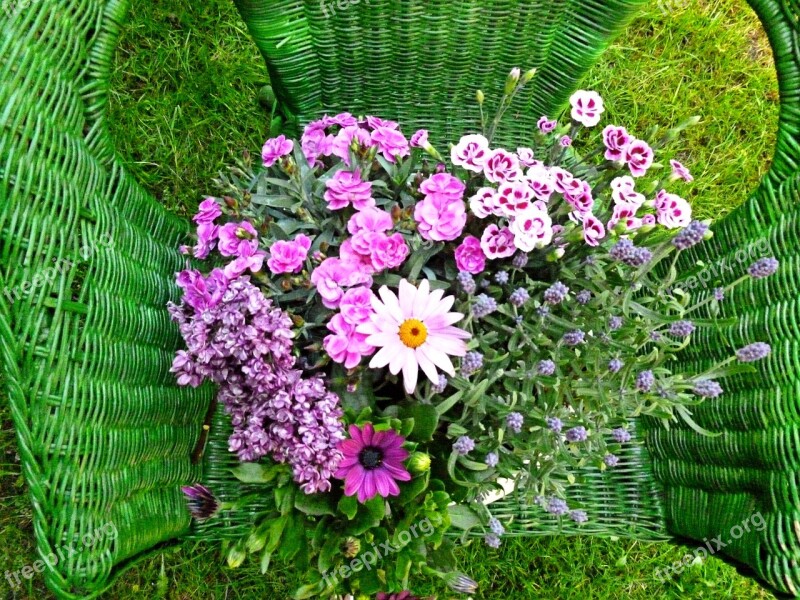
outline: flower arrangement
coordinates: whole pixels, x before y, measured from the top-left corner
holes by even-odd
[[[358,597],[411,598],[408,581],[415,572],[442,577],[456,592],[473,593],[478,585],[455,569],[453,531],[479,533],[490,547],[498,547],[509,524],[494,517],[487,499],[506,482],[548,514],[580,524],[591,519],[591,510],[565,502],[566,487],[580,484],[579,471],[615,469],[620,448],[631,443],[630,419],[643,415],[666,423],[679,419],[704,432],[691,418],[691,406],[724,393],[718,379],[753,369],[749,363],[769,355],[770,346],[756,342],[700,373],[673,373],[669,364],[704,328],[719,326],[718,307],[732,287],[749,278],[768,277],[780,267],[773,258],[760,259],[734,284],[692,294],[680,287],[676,256],[710,237],[709,223],[693,220],[689,203],[666,187],[693,181],[689,170],[673,159],[668,174],[655,158],[694,118],[659,136],[655,129],[643,140],[612,124],[595,134],[605,109],[600,95],[582,90],[572,95],[570,119],[564,124],[543,116],[528,145],[512,151],[493,146],[494,133],[516,95],[535,75],[513,70],[495,116],[487,119],[480,91],[481,133],[466,134],[442,155],[422,129],[407,139],[396,122],[344,113],[308,124],[299,142],[280,136],[266,142],[258,166],[247,159],[217,181],[223,197],[206,199],[199,207],[195,245],[181,249],[204,269],[188,268],[176,276],[184,299],[169,309],[186,343],[172,367],[182,386],[212,381],[235,429],[228,445],[243,463],[234,473],[245,482],[262,484],[269,506],[255,521],[250,536],[229,548],[228,563],[236,567],[249,554],[258,554],[265,571],[274,557],[314,567],[297,599],[355,593]],[[225,509],[203,485],[185,489],[195,518],[206,519]]]

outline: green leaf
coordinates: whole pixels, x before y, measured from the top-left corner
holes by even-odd
[[[314,584],[309,584],[302,586],[295,591],[293,595],[294,600],[305,600],[311,598],[319,598],[325,587],[324,581],[321,581]]]
[[[295,508],[305,514],[314,516],[335,515],[335,509],[331,495],[322,493],[316,494],[312,494],[298,493],[295,498]]]
[[[437,413],[441,416],[448,412],[452,408],[458,403],[463,395],[463,390],[457,392],[438,405],[436,406]]]
[[[683,405],[677,404],[675,409],[686,424],[699,434],[708,437],[718,437],[722,435],[722,432],[713,432],[705,429],[696,423],[693,419],[687,407]]]
[[[273,553],[278,547],[285,528],[289,518],[285,515],[280,517],[279,517],[271,522],[269,536],[269,541],[266,547],[266,551]]]
[[[360,591],[362,595],[372,597],[382,590],[384,586],[383,585],[379,578],[377,569],[373,568],[368,571],[364,570],[359,574]]]
[[[285,561],[289,561],[293,559],[307,543],[305,533],[305,527],[304,518],[295,513],[288,520],[280,547],[280,557]]]
[[[414,422],[414,427],[410,437],[413,440],[421,442],[430,441],[438,426],[439,420],[439,414],[436,407],[430,404],[413,404],[406,412],[407,417],[413,418]]]
[[[408,584],[412,563],[410,558],[404,551],[396,558],[395,577],[400,583],[402,588],[408,588]]]
[[[262,575],[267,573],[271,562],[272,552],[265,551],[262,556],[260,563],[260,571]]]
[[[400,505],[404,505],[420,495],[423,492],[427,489],[430,477],[430,471],[426,471],[426,472],[412,479],[410,482],[400,485],[400,494],[397,499],[397,503]]]
[[[385,517],[386,511],[386,502],[384,498],[378,495],[366,502],[364,506],[366,507],[372,517],[380,522]]]
[[[480,526],[482,523],[480,516],[472,509],[466,505],[456,504],[448,507],[452,527],[468,531],[475,527]]]
[[[234,469],[231,469],[231,473],[240,481],[244,483],[268,483],[274,479],[281,469],[281,465],[264,465],[256,463],[242,463]]]
[[[292,486],[288,486],[284,487],[279,487],[275,489],[275,501],[277,510],[283,515],[286,515],[290,513],[294,504],[295,494],[296,487]]]
[[[358,512],[358,502],[356,496],[343,496],[338,503],[338,510],[346,516],[347,516],[348,520],[353,520]]]
[[[331,531],[319,555],[318,562],[318,569],[321,574],[326,574],[331,568],[333,564],[334,558],[338,555],[340,547],[340,538],[335,531]]]

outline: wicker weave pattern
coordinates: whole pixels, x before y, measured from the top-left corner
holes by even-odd
[[[562,105],[579,81],[642,0],[535,0],[528,2],[507,0],[367,0],[343,5],[327,0],[235,0],[267,62],[273,87],[290,125],[303,124],[323,114],[345,111],[399,119],[409,132],[419,127],[430,128],[434,140],[448,141],[479,125],[479,116],[474,99],[475,89],[483,89],[489,98],[500,96],[507,72],[515,66],[539,67],[538,80],[517,100],[515,118],[509,118],[498,134],[498,141],[526,140],[540,115],[550,113]]]
[[[118,532],[46,572],[47,584],[61,597],[86,597],[100,592],[111,577],[155,545],[187,533],[189,520],[178,486],[202,477],[227,500],[242,492],[227,470],[236,460],[227,450],[228,420],[218,410],[201,470],[188,460],[213,391],[176,389],[167,367],[180,339],[162,307],[177,295],[171,275],[184,264],[175,250],[188,226],[167,213],[133,181],[118,164],[104,125],[109,66],[128,0],[38,0],[11,18],[0,11],[0,344],[4,377],[34,510],[35,535],[42,557],[61,546],[82,547],[81,537],[111,522]],[[800,65],[797,0],[750,0],[767,26],[778,66],[783,102],[779,140],[773,169],[750,201],[716,228],[718,236],[694,255],[710,265],[735,262],[742,246],[766,247],[783,262],[778,277],[741,288],[725,310],[741,319],[739,326],[699,332],[702,350],[690,349],[684,360],[694,369],[754,338],[772,342],[776,351],[755,375],[738,377],[723,397],[696,410],[697,423],[723,436],[707,439],[684,427],[666,432],[647,422],[631,424],[636,438],[613,473],[586,473],[571,502],[588,507],[592,523],[584,532],[654,539],[675,535],[698,539],[720,536],[758,510],[769,521],[766,532],[749,534],[725,548],[729,555],[754,568],[758,576],[779,590],[795,593],[798,587],[798,424],[800,420],[798,372],[798,196]],[[433,139],[448,139],[476,126],[477,115],[463,108],[477,87],[495,95],[512,65],[539,66],[539,75],[499,140],[523,140],[538,116],[559,107],[641,0],[369,0],[326,15],[318,0],[238,0],[238,5],[265,57],[281,108],[295,128],[323,113],[344,110],[398,118],[407,130],[432,124]],[[516,535],[578,532],[548,519],[538,507],[504,501],[494,511],[516,516]],[[191,531],[198,537],[238,536],[250,516],[239,514]],[[684,261],[685,275],[699,274],[692,259]],[[31,293],[13,295],[27,283]]]
[[[36,2],[12,17],[0,12],[0,236],[0,335],[5,379],[24,469],[34,507],[34,528],[41,557],[59,549],[82,549],[45,573],[48,585],[62,597],[83,597],[104,587],[113,571],[129,559],[185,532],[190,522],[178,485],[198,479],[201,470],[188,461],[211,390],[178,391],[168,370],[179,338],[163,309],[167,300],[177,295],[171,274],[183,264],[175,250],[188,225],[167,213],[117,166],[102,121],[110,57],[127,2],[74,1],[70,2]],[[86,545],[84,535],[101,531],[96,541]]]

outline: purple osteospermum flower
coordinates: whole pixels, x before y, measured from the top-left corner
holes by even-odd
[[[669,161],[672,168],[672,176],[676,179],[682,179],[687,182],[692,182],[694,179],[689,170],[683,164],[678,161],[673,159]]]
[[[685,320],[680,320],[682,321],[677,321],[671,324],[669,331],[670,335],[684,338],[690,336],[695,330],[695,325],[691,321]]]
[[[646,370],[641,372],[637,375],[636,382],[636,387],[639,391],[644,392],[649,392],[652,388],[655,383],[655,376],[651,370]]]
[[[698,380],[693,387],[693,393],[698,396],[706,398],[715,398],[722,394],[723,390],[719,384],[713,380]]]
[[[485,458],[485,464],[490,467],[496,467],[499,462],[499,457],[497,453],[492,452],[487,454]]]
[[[187,499],[190,513],[196,521],[201,522],[209,519],[215,516],[220,510],[220,505],[218,500],[208,488],[200,484],[194,484],[194,485],[182,487],[181,489]]]
[[[708,225],[700,221],[694,220],[685,228],[680,231],[672,240],[672,245],[680,250],[685,250],[694,246],[702,241],[708,229]]]
[[[757,342],[744,347],[738,350],[736,354],[737,359],[741,362],[754,362],[762,359],[768,356],[771,351],[770,345],[762,342]]]
[[[723,301],[725,297],[725,292],[724,288],[720,287],[718,287],[714,289],[714,298],[718,301]]]
[[[409,481],[411,476],[402,463],[410,456],[403,446],[405,439],[392,430],[376,432],[372,424],[368,423],[361,428],[355,425],[349,427],[350,438],[341,442],[339,448],[344,457],[334,477],[345,480],[345,495],[350,496],[357,494],[359,502],[364,503],[377,495],[384,497],[399,495],[400,491],[396,481]]]
[[[546,423],[549,429],[555,433],[561,433],[563,426],[563,422],[559,418],[555,417],[546,417]]]
[[[619,457],[613,454],[606,454],[603,460],[606,466],[611,467],[616,467],[619,463]]]
[[[574,443],[586,441],[588,438],[588,433],[584,426],[578,426],[570,429],[565,434],[567,441]]]
[[[748,274],[755,279],[759,279],[767,277],[775,273],[779,266],[779,261],[772,257],[768,258],[764,258],[760,259],[751,265],[748,269]]]
[[[483,356],[480,352],[470,351],[463,357],[461,367],[461,374],[464,376],[468,376],[480,370],[483,366]]]
[[[628,443],[631,439],[631,435],[629,431],[623,428],[617,428],[612,431],[612,436],[616,442],[621,443]]]
[[[509,280],[509,276],[508,272],[504,271],[500,271],[495,274],[494,278],[496,283],[503,285],[507,284]]]
[[[466,436],[460,436],[453,445],[453,449],[460,455],[466,455],[470,453],[475,447],[475,442],[470,437]]]
[[[461,288],[465,293],[469,295],[474,294],[477,288],[477,286],[472,275],[465,271],[460,271],[457,276],[457,280]]]
[[[518,412],[512,412],[507,415],[506,420],[506,424],[509,429],[510,430],[515,433],[520,433],[522,429],[524,421],[524,418],[522,414]]]
[[[587,290],[584,290],[576,295],[576,301],[581,305],[585,305],[589,303],[591,299],[591,292]]]
[[[622,317],[618,316],[612,316],[609,320],[609,329],[613,331],[620,329],[622,327],[623,321]]]
[[[485,534],[484,540],[485,544],[490,547],[494,549],[498,549],[501,545],[501,540],[499,536],[493,533]]]
[[[581,510],[572,510],[569,515],[572,520],[577,523],[580,524],[584,523],[588,521],[588,516],[586,512]]]
[[[609,361],[608,368],[611,373],[616,373],[620,371],[625,364],[619,359],[616,358]]]
[[[495,300],[486,294],[480,294],[476,299],[476,301],[472,308],[473,315],[477,318],[482,318],[491,314],[497,310],[497,304]]]
[[[551,305],[556,305],[562,302],[567,296],[570,289],[560,282],[556,282],[544,292],[544,301]]]
[[[569,510],[567,503],[562,499],[552,496],[547,502],[545,509],[547,512],[556,516],[561,516],[567,514]]]
[[[537,366],[537,371],[539,375],[547,376],[551,376],[555,373],[556,367],[555,363],[551,359],[546,359],[540,361]]]
[[[564,334],[563,339],[564,343],[568,346],[577,346],[585,342],[585,333],[580,330],[576,330]]]

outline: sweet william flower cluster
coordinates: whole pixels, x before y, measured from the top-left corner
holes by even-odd
[[[724,397],[723,377],[759,368],[772,350],[758,340],[701,373],[672,372],[672,356],[689,346],[704,328],[731,322],[724,301],[740,283],[768,278],[782,266],[767,256],[731,281],[720,281],[692,296],[682,289],[676,260],[711,236],[708,223],[694,220],[690,204],[681,195],[694,177],[674,158],[662,165],[667,143],[695,120],[644,140],[620,125],[603,123],[608,108],[597,92],[576,91],[562,120],[544,115],[524,144],[498,137],[505,113],[535,75],[513,70],[495,116],[446,146],[424,129],[407,136],[394,120],[344,113],[308,123],[298,141],[281,136],[266,141],[256,166],[247,158],[218,181],[222,197],[205,199],[195,217],[196,241],[182,251],[197,260],[177,277],[184,301],[169,308],[187,344],[172,365],[180,384],[195,386],[211,380],[234,429],[228,445],[243,463],[235,472],[244,482],[265,486],[251,535],[232,547],[227,560],[234,566],[253,552],[268,566],[273,554],[288,561],[315,558],[320,569],[297,596],[318,597],[351,592],[409,595],[407,570],[382,565],[387,581],[378,581],[367,573],[330,576],[371,544],[390,543],[407,525],[425,520],[432,528],[424,544],[437,549],[449,527],[477,528],[488,545],[496,549],[513,522],[501,521],[484,502],[508,478],[525,497],[535,496],[543,516],[576,528],[594,518],[591,506],[571,505],[565,493],[587,470],[607,474],[625,464],[629,446],[639,443],[633,416],[645,413],[672,425],[703,431],[691,418],[691,406]],[[206,487],[187,492],[200,519],[225,510]],[[424,572],[440,576],[456,590],[474,594],[475,581],[432,562]],[[437,554],[411,544],[389,559],[419,566]]]

